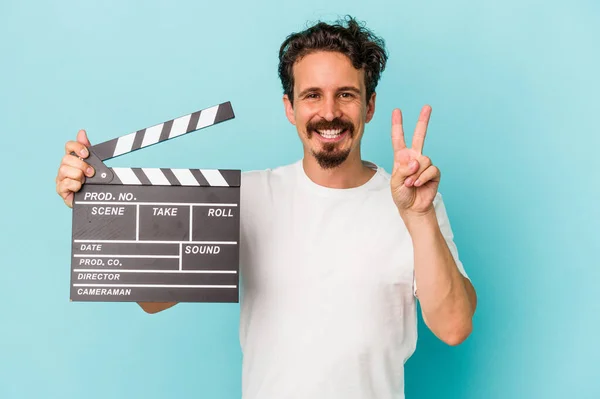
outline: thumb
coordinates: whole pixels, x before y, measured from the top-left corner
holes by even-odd
[[[78,134],[77,135],[77,142],[78,142],[85,145],[87,148],[91,147],[91,143],[89,141],[85,130],[79,130]]]

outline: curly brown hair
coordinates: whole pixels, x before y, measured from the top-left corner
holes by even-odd
[[[354,17],[349,16],[330,25],[324,22],[319,22],[303,31],[290,34],[281,45],[279,53],[279,65],[278,70],[284,93],[288,95],[290,101],[293,105],[293,90],[294,84],[293,65],[303,57],[317,51],[329,51],[340,52],[349,58],[356,69],[364,68],[365,74],[366,98],[369,99],[374,92],[387,62],[388,56],[385,49],[385,43],[383,39],[375,35],[363,25],[359,24]]]

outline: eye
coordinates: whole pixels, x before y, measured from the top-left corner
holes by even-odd
[[[349,99],[354,98],[354,94],[350,92],[343,92],[339,95],[343,98]]]
[[[314,99],[318,98],[318,94],[316,93],[308,93],[306,96],[307,99]]]

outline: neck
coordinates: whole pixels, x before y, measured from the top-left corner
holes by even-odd
[[[360,153],[351,153],[345,161],[340,165],[331,169],[323,169],[311,154],[305,154],[303,161],[303,168],[308,177],[315,183],[324,187],[341,189],[358,187],[364,184],[374,175],[375,171],[363,164]]]

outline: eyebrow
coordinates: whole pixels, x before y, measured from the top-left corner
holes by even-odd
[[[361,93],[360,91],[357,87],[351,86],[346,86],[338,89],[338,92],[343,91],[349,91],[353,92],[358,95],[362,94]]]
[[[351,86],[345,86],[337,89],[337,92],[349,91],[353,92],[358,95],[362,94],[361,93],[360,91],[357,87]],[[316,87],[311,87],[301,91],[298,95],[300,98],[310,92],[318,92],[322,91],[320,88]]]

